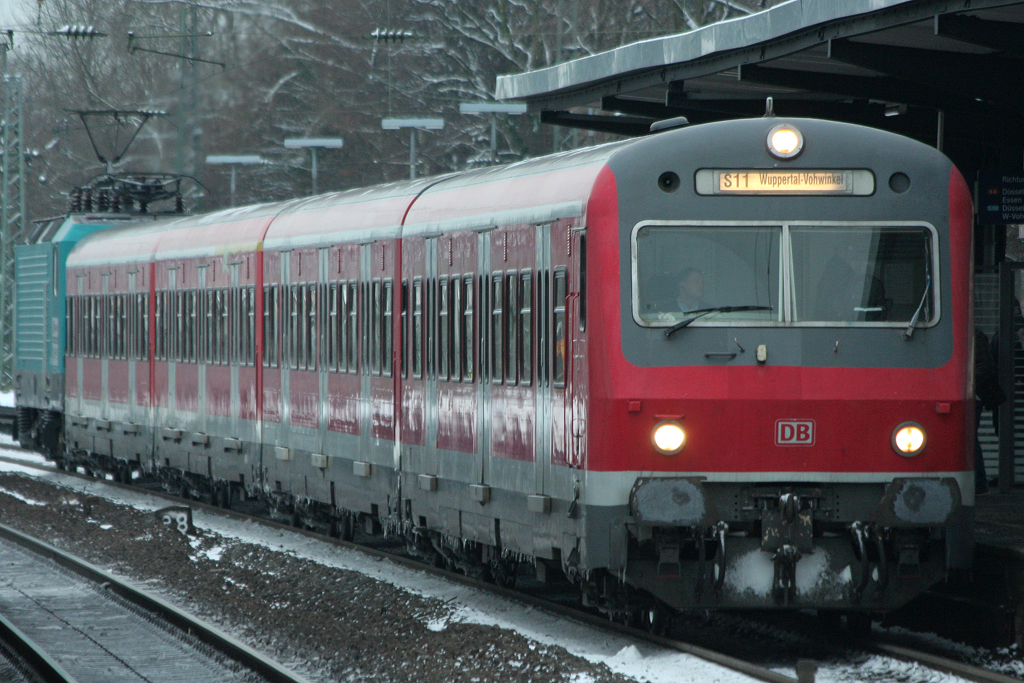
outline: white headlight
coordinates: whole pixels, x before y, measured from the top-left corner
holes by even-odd
[[[926,445],[926,435],[923,429],[919,424],[912,422],[905,422],[897,427],[894,431],[892,438],[892,446],[897,453],[906,457],[914,456],[920,453]]]
[[[686,434],[682,427],[676,422],[672,420],[668,420],[658,423],[655,427],[652,433],[652,442],[656,450],[661,453],[667,455],[673,455],[678,453],[683,449],[686,439]]]
[[[793,126],[787,124],[783,124],[775,127],[770,131],[767,142],[769,151],[778,158],[787,159],[797,156],[802,150],[804,142],[803,137],[799,130]]]

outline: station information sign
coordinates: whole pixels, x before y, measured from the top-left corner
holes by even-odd
[[[1003,173],[996,171],[978,171],[977,191],[978,223],[984,225],[1024,224],[1024,173],[1018,172]]]

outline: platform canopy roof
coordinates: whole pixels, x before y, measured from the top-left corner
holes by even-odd
[[[644,135],[655,120],[684,116],[692,123],[764,115],[766,97],[772,97],[779,116],[828,118],[884,128],[934,144],[952,145],[971,159],[967,166],[1021,165],[1024,128],[1024,0],[791,0],[759,13],[710,25],[690,32],[651,39],[535,71],[498,77],[496,98],[524,102],[547,123],[629,135]]]

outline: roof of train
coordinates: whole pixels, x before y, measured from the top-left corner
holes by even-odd
[[[537,222],[584,214],[591,185],[606,161],[617,150],[636,141],[626,140],[504,165],[414,180],[397,182],[272,203],[233,208],[200,215],[133,223],[111,228],[84,238],[68,258],[68,267],[186,258],[256,251],[261,248],[280,249],[406,235],[427,235],[447,231],[516,223]]]

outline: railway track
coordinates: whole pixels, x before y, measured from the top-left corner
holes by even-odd
[[[0,406],[0,432],[12,436],[14,436],[17,415],[17,409],[10,406]]]
[[[303,679],[237,641],[162,600],[145,593],[90,564],[6,526],[0,524],[0,636],[45,682],[144,681],[159,683],[178,681],[206,681],[220,683],[305,683]]]
[[[615,623],[574,605],[565,604],[542,591],[532,594],[500,587],[474,578],[428,566],[421,561],[400,554],[396,555],[393,550],[330,539],[321,534],[260,517],[260,522],[266,525],[320,540],[332,542],[421,571],[426,572],[559,615],[628,637],[637,642],[643,642],[688,654],[744,674],[753,679],[773,683],[809,683],[815,680],[815,663],[810,661],[795,661],[775,667],[796,672],[793,676],[747,661],[743,657],[727,654],[675,638],[655,635]],[[853,640],[841,638],[840,648],[835,650],[835,657],[841,657],[840,651],[854,649],[862,653],[873,653],[920,665],[930,670],[951,674],[980,683],[1020,683],[1018,679],[919,649],[905,642],[896,642],[876,635],[868,640]],[[151,494],[177,504],[184,504],[237,519],[252,520],[253,516],[191,500],[187,500],[159,491],[147,490]],[[61,472],[84,480],[97,481],[94,477],[66,472]],[[137,491],[139,489],[107,481],[109,486]],[[26,466],[24,461],[0,457],[4,461]],[[46,471],[57,471],[44,466],[30,465],[35,468]],[[812,632],[815,627],[811,626],[805,629]]]

